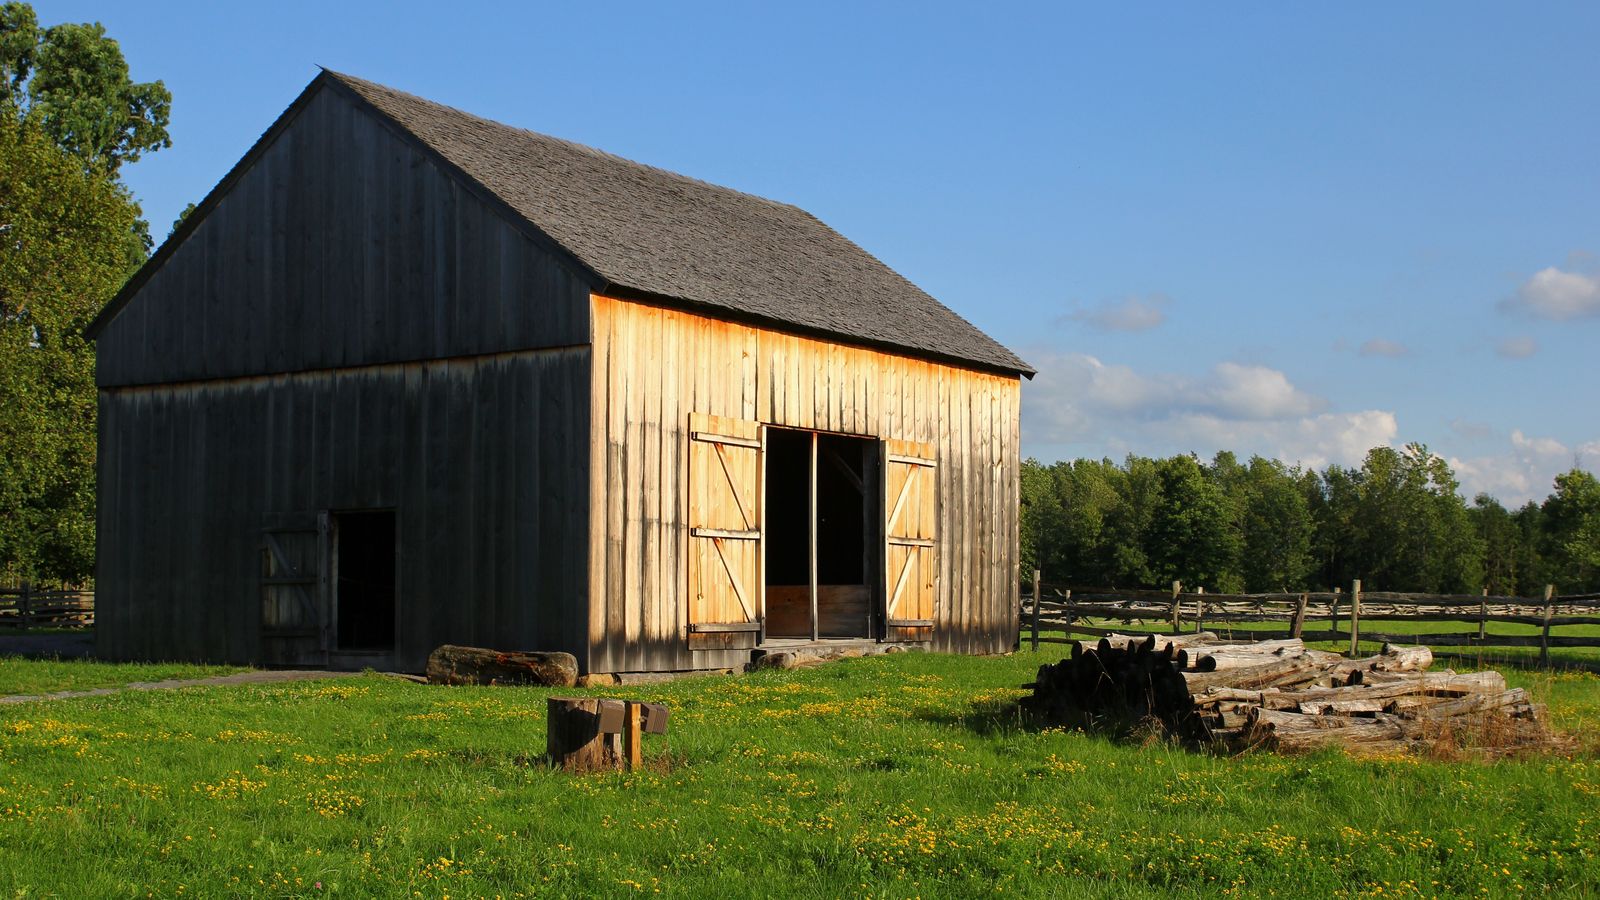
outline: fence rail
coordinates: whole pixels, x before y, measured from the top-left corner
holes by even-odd
[[[55,590],[41,589],[25,583],[19,587],[0,587],[0,630],[14,630],[25,631],[37,628],[86,628],[94,625],[94,592],[82,590]]]
[[[1600,647],[1600,634],[1552,634],[1552,629],[1600,625],[1600,594],[1556,595],[1549,585],[1541,598],[1363,591],[1358,579],[1348,591],[1242,594],[1207,594],[1202,587],[1188,592],[1177,582],[1170,591],[1079,588],[1041,584],[1035,572],[1034,586],[1024,586],[1021,613],[1028,640],[1036,651],[1040,643],[1070,643],[1082,637],[1097,637],[1136,626],[1143,631],[1156,624],[1169,633],[1204,630],[1206,623],[1234,625],[1282,624],[1282,629],[1252,627],[1232,633],[1234,638],[1253,641],[1289,638],[1347,643],[1353,655],[1361,640],[1449,646],[1539,647],[1541,663],[1548,665],[1550,647]],[[1384,631],[1384,622],[1460,623],[1477,626],[1476,630],[1423,633]],[[1510,634],[1489,630],[1496,623],[1537,628],[1535,634]],[[1039,632],[1062,632],[1062,636],[1042,636]],[[1121,623],[1121,629],[1104,627],[1106,623]]]

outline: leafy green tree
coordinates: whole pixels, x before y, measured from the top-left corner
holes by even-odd
[[[1314,525],[1307,495],[1302,486],[1301,473],[1277,461],[1255,456],[1246,470],[1241,567],[1241,578],[1249,591],[1285,591],[1305,587],[1313,566],[1312,543]]]
[[[1252,488],[1249,469],[1238,461],[1237,455],[1230,451],[1219,451],[1213,458],[1210,464],[1201,466],[1206,479],[1218,489],[1224,506],[1227,532],[1221,539],[1228,558],[1222,562],[1220,579],[1207,586],[1221,589],[1226,585],[1235,585],[1235,590],[1243,590],[1246,584],[1243,572],[1243,558],[1246,551],[1246,538],[1245,531],[1249,510]]]
[[[1153,459],[1129,455],[1120,469],[1107,461],[1101,465],[1117,500],[1104,512],[1104,531],[1098,555],[1103,583],[1109,586],[1141,587],[1159,583],[1161,576],[1155,571],[1148,549],[1154,522],[1165,502],[1157,463]]]
[[[1549,567],[1543,555],[1543,548],[1545,524],[1543,509],[1540,504],[1530,500],[1511,514],[1511,522],[1516,531],[1514,564],[1517,577],[1514,594],[1518,596],[1533,596],[1541,592],[1544,585],[1552,582]]]
[[[183,208],[175,219],[169,231],[169,234],[176,231],[183,223],[196,209],[196,203],[190,202]]]
[[[1541,505],[1545,554],[1549,567],[1549,577],[1561,592],[1570,593],[1600,591],[1600,481],[1591,473],[1575,468],[1555,478],[1555,492]]]
[[[1221,488],[1207,477],[1199,462],[1194,457],[1179,455],[1155,463],[1161,503],[1156,507],[1146,534],[1145,551],[1151,576],[1161,585],[1177,579],[1190,586],[1204,586],[1213,590],[1234,591],[1242,589],[1242,583],[1230,566],[1238,559],[1239,547],[1230,517],[1229,505]]]
[[[0,418],[0,574],[51,581],[77,581],[92,573],[94,544],[95,385],[93,352],[80,332],[128,275],[127,236],[138,211],[123,189],[64,150],[35,123],[0,116],[0,408],[6,411]]]
[[[114,178],[123,163],[137,161],[143,154],[171,146],[168,129],[172,96],[161,81],[134,83],[120,46],[99,23],[61,24],[41,29],[30,4],[9,1],[0,7],[0,102],[12,118],[31,121],[61,148]]]
[[[1449,464],[1417,443],[1398,450],[1386,446],[1371,449],[1359,471],[1332,466],[1322,475],[1324,502],[1317,511],[1317,533],[1314,541],[1326,584],[1341,585],[1360,577],[1370,589],[1409,591],[1474,591],[1481,584],[1483,550]]]

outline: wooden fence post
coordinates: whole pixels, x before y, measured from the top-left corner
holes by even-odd
[[[1330,632],[1337,632],[1338,628],[1338,611],[1341,594],[1341,588],[1333,587],[1333,598],[1330,603],[1329,621]]]
[[[1361,591],[1361,579],[1354,579],[1352,589],[1350,611],[1350,656],[1355,657],[1359,655],[1359,626]]]
[[[31,582],[24,580],[21,585],[21,590],[18,609],[20,626],[21,631],[25,632],[31,629],[33,625],[32,602],[32,587]]]
[[[1195,631],[1197,634],[1203,630],[1203,624],[1205,612],[1204,593],[1204,588],[1201,586],[1196,588],[1197,595],[1197,601]]]
[[[1037,652],[1039,648],[1039,629],[1041,598],[1041,589],[1040,585],[1041,571],[1036,568],[1033,572],[1031,640],[1031,648],[1033,652]]]
[[[1480,613],[1479,618],[1478,641],[1481,643],[1486,640],[1487,604],[1486,598],[1489,592],[1488,586],[1482,589],[1482,596],[1484,599],[1480,600]]]
[[[1173,634],[1177,634],[1181,633],[1180,622],[1181,624],[1181,611],[1179,598],[1181,591],[1181,581],[1174,580],[1172,584],[1171,593],[1172,591],[1171,611],[1172,621],[1171,625]]]
[[[1295,639],[1301,639],[1308,603],[1308,594],[1303,592],[1298,599],[1291,623],[1291,637]]]
[[[628,771],[638,770],[642,765],[642,703],[634,701],[627,701],[625,710],[623,740],[624,738],[624,758],[625,766]]]
[[[1546,584],[1544,594],[1543,626],[1541,635],[1540,656],[1540,664],[1544,667],[1549,667],[1549,644],[1554,591],[1553,584]]]

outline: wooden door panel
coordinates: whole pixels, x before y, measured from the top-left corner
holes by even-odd
[[[937,479],[933,445],[891,440],[885,442],[884,473],[885,596],[886,640],[930,640],[936,613],[937,581]]]
[[[270,665],[322,665],[326,663],[327,635],[325,574],[327,566],[327,534],[326,515],[307,514],[296,518],[304,524],[267,527],[261,532],[260,561],[260,661]]]
[[[692,413],[690,419],[688,488],[688,608],[689,642],[692,649],[730,649],[755,646],[762,618],[762,562],[763,444],[760,423]]]

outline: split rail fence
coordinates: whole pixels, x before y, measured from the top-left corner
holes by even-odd
[[[37,628],[86,628],[94,625],[94,592],[81,590],[59,590],[41,589],[25,583],[19,587],[0,587],[0,631],[11,630],[25,631]]]
[[[1256,641],[1295,638],[1308,642],[1346,643],[1354,656],[1361,641],[1448,646],[1539,648],[1541,664],[1548,665],[1550,648],[1600,648],[1600,629],[1586,628],[1587,633],[1552,633],[1557,629],[1600,625],[1600,594],[1556,595],[1549,585],[1541,598],[1382,592],[1364,592],[1358,579],[1348,591],[1235,594],[1210,594],[1199,588],[1187,592],[1176,581],[1170,591],[1080,588],[1040,583],[1036,572],[1033,586],[1024,586],[1021,613],[1023,636],[1036,651],[1040,643],[1072,643],[1076,640],[1132,631],[1176,634],[1204,630],[1208,624],[1230,630],[1230,640]],[[1385,622],[1463,623],[1477,628],[1429,633],[1385,631]],[[1490,628],[1498,623],[1532,627],[1532,633],[1516,634]]]

